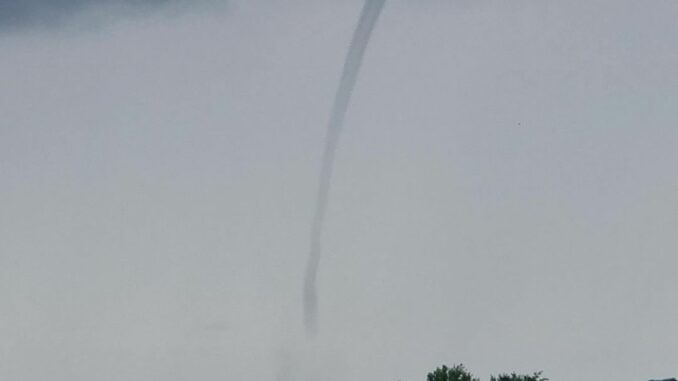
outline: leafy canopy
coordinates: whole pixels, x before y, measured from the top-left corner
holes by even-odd
[[[450,368],[444,365],[435,369],[436,370],[428,374],[427,381],[481,381],[475,377],[465,368],[463,364],[458,365],[455,365]],[[497,376],[492,376],[490,381],[548,381],[548,378],[542,377],[542,372],[536,372],[531,375],[520,375],[515,373],[507,374],[501,374]]]
[[[433,372],[428,374],[427,381],[479,381],[479,379],[473,377],[465,368],[462,364],[453,366],[451,369],[444,365],[438,368]]]
[[[490,381],[548,381],[548,378],[544,378],[541,376],[542,372],[536,372],[531,375],[517,375],[516,373],[506,374],[502,374],[496,377],[492,376]]]

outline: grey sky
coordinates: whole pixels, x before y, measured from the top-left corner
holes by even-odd
[[[593,379],[641,380],[678,374],[678,302],[675,297],[678,214],[678,36],[675,32],[678,3],[666,1],[388,1],[370,45],[342,134],[324,240],[324,260],[318,280],[322,329],[313,343],[304,341],[300,293],[326,121],[345,52],[362,2],[235,0],[228,5],[133,17],[92,30],[61,34],[34,24],[0,37],[0,380],[199,380],[250,379],[337,380],[421,380],[433,366],[462,361],[479,374],[543,369],[552,380]],[[71,23],[86,22],[87,11],[69,15]]]

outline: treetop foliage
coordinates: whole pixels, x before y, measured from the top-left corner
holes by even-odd
[[[428,374],[427,381],[479,381],[479,379],[473,377],[465,368],[462,364],[453,366],[451,369],[444,365],[433,372]]]
[[[475,377],[465,368],[463,364],[451,366],[451,368],[444,365],[435,369],[436,370],[428,374],[427,381],[481,381]],[[542,372],[536,372],[531,375],[520,375],[515,373],[507,374],[501,374],[497,376],[492,376],[490,381],[548,381],[548,378],[542,377]]]
[[[548,381],[548,378],[541,377],[542,372],[536,372],[531,375],[517,375],[516,373],[506,374],[502,374],[496,377],[492,376],[490,381]]]

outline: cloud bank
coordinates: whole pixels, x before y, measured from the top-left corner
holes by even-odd
[[[104,10],[102,13],[107,15],[124,13],[123,14],[148,12],[180,1],[174,0],[47,0],[0,0],[0,31],[10,29],[25,29],[63,25],[73,20],[75,16],[80,15],[89,11]]]

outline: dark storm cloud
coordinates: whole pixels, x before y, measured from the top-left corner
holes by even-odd
[[[154,7],[172,2],[174,0],[55,0],[0,0],[0,29],[30,27],[52,25],[56,25],[66,21],[74,14],[94,6],[137,8],[146,9],[150,7]]]

